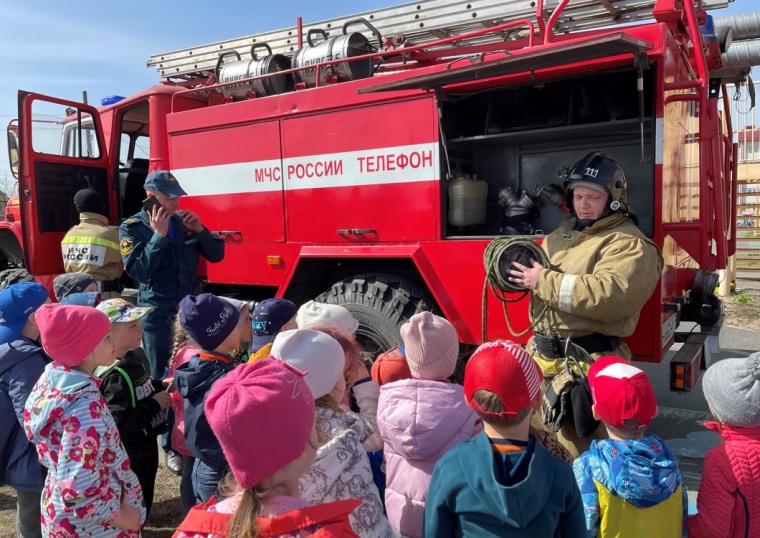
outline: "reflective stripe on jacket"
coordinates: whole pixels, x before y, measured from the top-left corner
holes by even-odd
[[[124,269],[119,247],[119,231],[117,227],[107,225],[108,221],[106,217],[93,213],[80,213],[80,224],[73,227],[68,231],[61,243],[64,269],[68,274],[78,272],[90,274],[95,280],[118,280],[121,276]]]

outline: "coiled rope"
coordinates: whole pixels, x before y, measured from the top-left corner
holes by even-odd
[[[507,288],[504,283],[498,269],[499,256],[507,247],[520,246],[528,247],[535,256],[540,264],[547,268],[551,265],[545,253],[535,243],[531,238],[521,237],[498,237],[487,245],[484,254],[485,277],[482,298],[482,341],[486,342],[487,302],[487,293],[488,289],[502,304],[503,310],[508,329],[513,336],[520,337],[528,334],[545,315],[549,307],[541,301],[541,310],[534,316],[534,300],[532,296],[529,305],[529,315],[532,320],[531,326],[517,333],[511,325],[507,309],[507,304],[518,302],[531,292],[525,289],[519,297],[510,299],[507,295],[516,292]]]

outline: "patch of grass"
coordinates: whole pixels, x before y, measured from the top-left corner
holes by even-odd
[[[752,302],[753,302],[753,297],[749,294],[745,292],[742,292],[732,297],[733,301],[740,304],[748,304]]]
[[[179,496],[179,477],[165,469],[163,462],[163,451],[160,456],[161,462],[156,479],[154,501],[153,507],[146,526],[142,533],[142,538],[170,538],[182,520],[181,507]],[[16,498],[15,492],[11,487],[0,487],[0,538],[15,538]]]

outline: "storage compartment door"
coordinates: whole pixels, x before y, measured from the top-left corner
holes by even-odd
[[[440,172],[436,107],[432,97],[422,99],[337,111],[283,121],[283,156],[288,240],[299,242],[335,242],[344,243],[390,241],[432,240],[439,236],[438,227],[440,211]]]
[[[180,208],[195,211],[209,230],[222,235],[225,241],[225,257],[222,263],[207,263],[199,269],[212,282],[223,282],[229,284],[278,286],[282,281],[286,265],[271,266],[267,261],[268,255],[281,255],[281,247],[272,248],[273,244],[284,243],[284,222],[282,165],[280,147],[280,130],[278,121],[232,127],[173,133],[169,138],[172,171],[189,196],[181,199]]]

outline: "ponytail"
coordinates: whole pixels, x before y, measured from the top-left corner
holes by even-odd
[[[257,489],[257,486],[243,491],[240,502],[235,512],[229,522],[227,538],[259,538],[259,534],[258,519],[261,513],[265,494]]]
[[[172,329],[173,337],[173,344],[170,359],[168,365],[170,371],[173,367],[177,354],[184,345],[190,342],[189,336],[183,326],[181,325],[178,313],[174,320],[174,324]]]

